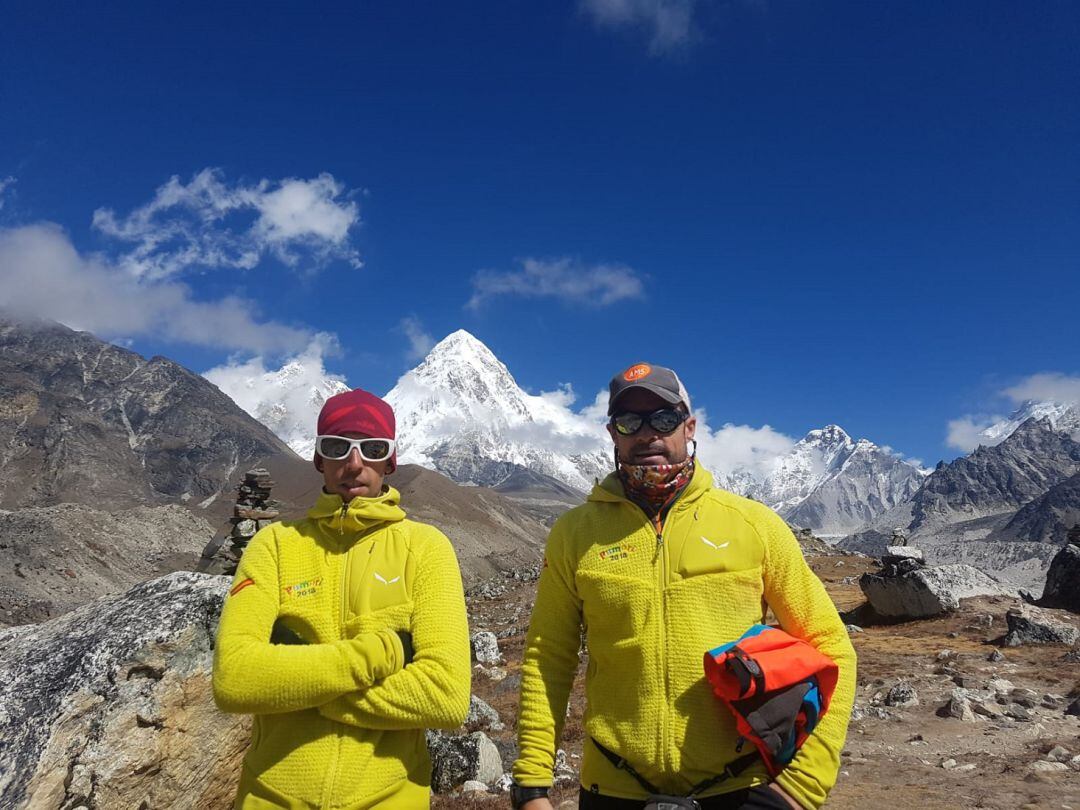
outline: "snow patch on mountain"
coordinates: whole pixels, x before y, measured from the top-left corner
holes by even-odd
[[[311,458],[314,452],[315,427],[318,415],[326,399],[339,393],[350,390],[343,377],[326,372],[322,359],[325,346],[317,343],[309,347],[305,352],[290,359],[279,369],[267,369],[263,357],[256,357],[244,362],[231,362],[204,372],[203,376],[214,384],[249,414],[268,427],[301,457]]]
[[[1053,429],[1070,435],[1080,441],[1080,403],[1048,400],[1025,400],[1008,416],[994,416],[988,417],[966,416],[949,422],[947,443],[954,448],[969,452],[980,446],[992,447],[1004,441],[1022,424],[1029,419],[1049,419]]]

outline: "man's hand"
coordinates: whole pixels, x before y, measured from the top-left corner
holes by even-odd
[[[783,789],[780,785],[775,782],[771,782],[768,786],[769,788],[779,794],[793,810],[803,810],[802,805],[797,802],[788,794]]]

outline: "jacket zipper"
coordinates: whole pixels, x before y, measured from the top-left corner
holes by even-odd
[[[339,580],[339,593],[337,617],[338,637],[343,640],[345,636],[344,630],[349,577],[348,557],[351,545],[347,550],[342,543],[338,551],[338,563],[340,567]],[[335,740],[333,757],[328,769],[327,780],[324,786],[322,806],[331,806],[335,797],[343,736],[340,729],[335,728]],[[344,537],[344,526],[347,509],[347,505],[343,503],[340,517],[339,532],[339,537]]]
[[[667,596],[666,587],[668,579],[668,557],[665,545],[664,531],[671,520],[660,521],[664,509],[669,505],[670,501],[659,510],[655,518],[650,518],[639,505],[627,499],[628,503],[635,507],[652,527],[656,538],[656,552],[659,559],[659,584],[661,613],[659,625],[661,666],[663,677],[664,697],[661,716],[661,747],[658,765],[661,774],[667,774],[668,768],[670,683],[667,662],[667,641],[666,636]],[[672,517],[669,511],[668,518]]]

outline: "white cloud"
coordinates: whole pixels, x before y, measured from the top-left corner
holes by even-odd
[[[1033,374],[1016,385],[1007,388],[1002,392],[1016,404],[1031,400],[1038,401],[1049,401],[1061,403],[1073,403],[1080,402],[1080,376],[1072,376],[1057,372]]]
[[[966,452],[971,452],[980,445],[989,445],[997,443],[989,440],[986,434],[995,424],[1005,421],[1007,417],[1000,415],[968,415],[958,419],[950,420],[947,425],[946,443],[949,447]]]
[[[410,362],[424,358],[433,346],[435,342],[431,335],[425,330],[422,323],[416,315],[410,315],[400,321],[399,327],[405,334],[409,342],[409,349],[406,355]]]
[[[726,423],[714,430],[708,424],[707,413],[699,408],[695,413],[697,420],[696,436],[699,456],[703,464],[711,470],[725,476],[743,473],[760,480],[770,472],[776,459],[790,451],[796,440],[779,432],[767,425],[757,428],[751,426]]]
[[[226,349],[278,353],[300,350],[312,340],[312,331],[270,321],[257,321],[254,303],[233,296],[214,301],[196,301],[187,285],[172,281],[140,281],[100,257],[82,257],[59,226],[47,223],[0,230],[0,305],[14,312],[56,320],[72,328],[90,331],[103,338],[126,338],[150,336],[169,341]]]
[[[257,356],[249,359],[231,358],[223,364],[204,372],[204,376],[238,404],[245,411],[268,427],[302,457],[310,458],[314,450],[314,439],[318,414],[326,398],[349,388],[343,376],[326,371],[324,357],[337,349],[336,340],[330,335],[319,333],[302,351],[291,357],[279,368],[269,368],[263,356]]]
[[[674,51],[691,43],[699,32],[694,16],[697,0],[581,0],[580,8],[600,28],[631,30],[641,30],[648,36],[650,53],[658,55]]]
[[[359,208],[349,197],[344,186],[326,172],[309,180],[290,178],[274,182],[264,179],[253,185],[228,184],[220,171],[208,168],[199,172],[185,185],[176,175],[157,189],[152,200],[122,217],[109,208],[96,209],[91,223],[103,234],[134,246],[117,261],[120,266],[136,278],[165,279],[190,269],[223,268],[252,269],[269,254],[289,266],[296,266],[303,260],[316,268],[332,260],[343,260],[359,268],[359,255],[349,240],[350,231],[359,223]]]
[[[473,278],[473,295],[467,305],[475,310],[489,298],[502,295],[537,298],[554,298],[570,303],[594,306],[605,306],[624,299],[641,298],[644,292],[643,280],[639,274],[630,267],[620,264],[586,265],[575,259],[565,257],[552,260],[529,258],[522,260],[520,271],[503,273],[489,270],[480,271]]]
[[[17,180],[13,177],[9,176],[5,178],[0,178],[0,210],[4,209],[5,201],[5,197],[10,193],[14,193],[9,191],[14,185]]]

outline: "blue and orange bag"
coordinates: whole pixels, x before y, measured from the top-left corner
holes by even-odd
[[[739,734],[756,746],[771,776],[776,776],[791,760],[827,710],[838,678],[838,667],[834,662],[811,645],[775,627],[758,624],[753,626],[738,639],[710,650],[704,654],[705,675],[715,694],[734,715]]]

